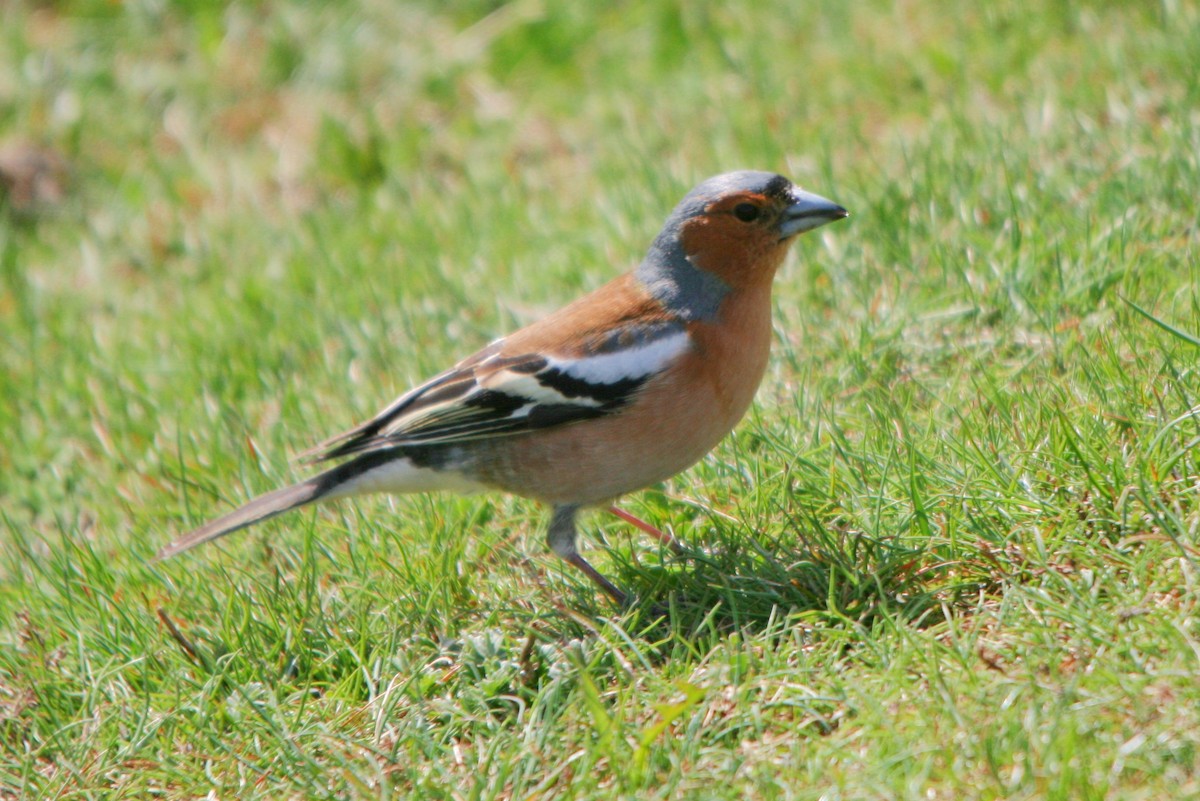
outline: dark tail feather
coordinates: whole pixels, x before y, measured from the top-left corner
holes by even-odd
[[[154,561],[165,559],[207,542],[313,502],[343,496],[352,485],[353,480],[380,465],[403,456],[398,451],[384,450],[365,454],[297,484],[270,492],[252,500],[243,506],[186,534],[163,548],[155,555]]]
[[[322,483],[319,476],[303,482],[262,495],[234,511],[191,531],[163,548],[154,557],[155,561],[162,560],[217,538],[312,502],[324,495]]]

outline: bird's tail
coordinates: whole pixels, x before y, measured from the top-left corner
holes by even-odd
[[[300,483],[264,494],[234,511],[189,532],[161,549],[154,557],[155,561],[169,558],[189,549],[323,498],[328,492],[327,482],[322,480],[325,476],[317,476]]]
[[[209,541],[308,504],[360,494],[383,492],[402,493],[442,490],[473,491],[483,488],[459,476],[454,470],[444,471],[424,468],[425,460],[414,457],[414,448],[385,448],[367,452],[297,484],[262,495],[230,513],[189,532],[159,551],[154,560],[162,560]]]

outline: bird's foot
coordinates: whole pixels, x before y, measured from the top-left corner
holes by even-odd
[[[670,548],[678,555],[686,554],[686,549],[680,541],[672,535],[661,530],[613,504],[608,508],[609,512],[656,539]]]

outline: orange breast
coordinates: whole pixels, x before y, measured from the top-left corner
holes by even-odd
[[[770,284],[730,294],[714,322],[690,324],[695,347],[675,368],[650,382],[633,403],[614,415],[520,437],[481,442],[474,455],[475,473],[486,483],[520,495],[552,503],[597,504],[663,480],[689,467],[711,450],[744,417],[766,368],[770,342]]]

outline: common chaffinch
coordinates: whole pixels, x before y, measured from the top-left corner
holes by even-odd
[[[626,596],[577,553],[576,516],[580,508],[607,504],[624,494],[668,478],[695,463],[728,434],[748,409],[765,370],[771,337],[770,286],[795,236],[849,215],[844,208],[769,172],[737,171],[710,178],[692,189],[674,209],[638,267],[545,318],[491,344],[397,399],[371,419],[318,447],[316,461],[342,459],[341,463],[305,481],[266,494],[176,540],[158,553],[160,559],[310,503],[369,493],[501,490],[540,501],[552,507],[547,543],[556,554],[585,573],[619,604]],[[674,546],[674,539],[613,506],[610,511]]]

